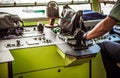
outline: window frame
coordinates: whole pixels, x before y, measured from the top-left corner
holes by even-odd
[[[27,3],[15,3],[17,2],[11,3],[0,3],[0,8],[7,7],[24,7],[37,6],[46,6],[46,4],[50,1],[46,2],[41,2]],[[70,5],[83,4],[89,4],[90,2],[90,0],[81,1],[77,1],[71,0],[72,1],[61,2],[57,2],[58,5],[66,5],[66,4]]]
[[[42,2],[36,3],[38,2],[30,3],[19,3],[13,2],[15,3],[7,3],[1,4],[0,2],[0,8],[4,8],[15,7],[34,7],[37,6],[35,7],[40,6],[46,6],[48,2]],[[71,1],[61,2],[57,2],[58,5],[67,5],[65,4],[70,5],[79,5],[86,4],[90,4],[90,8],[92,9],[92,2],[90,2],[90,0],[81,1],[75,0],[77,1],[72,0]],[[26,18],[22,20],[25,22],[34,22],[43,21],[41,22],[45,21],[49,21],[49,18],[45,17],[41,17],[39,18]],[[31,25],[29,26],[33,26],[35,25]],[[58,19],[60,18],[55,18]]]
[[[116,1],[114,0],[99,0],[100,3],[109,4],[115,4],[117,0]]]

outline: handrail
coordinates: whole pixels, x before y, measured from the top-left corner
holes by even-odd
[[[46,6],[47,4],[47,2],[37,3],[38,2],[30,3],[19,3],[13,2],[15,3],[3,3],[5,4],[1,3],[0,4],[0,8],[7,7],[23,7],[36,6]],[[65,4],[70,5],[84,4],[89,4],[91,2],[87,1],[70,1],[66,2],[58,2],[57,1],[58,5],[67,5]]]
[[[111,4],[115,4],[117,2],[115,1],[99,1],[100,3]]]

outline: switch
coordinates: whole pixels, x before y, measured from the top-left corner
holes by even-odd
[[[110,40],[111,40],[111,37],[107,38]]]
[[[38,32],[39,30],[42,34],[43,33],[44,27],[42,23],[40,22],[38,22],[37,25]]]
[[[7,46],[8,47],[12,46],[8,43]]]
[[[16,45],[19,46],[21,45],[20,40],[16,40]]]
[[[117,38],[115,37],[117,36],[113,35],[114,38]]]
[[[34,26],[33,30],[36,31],[36,28]]]

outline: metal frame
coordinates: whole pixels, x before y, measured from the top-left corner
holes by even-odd
[[[15,3],[0,3],[0,8],[7,7],[22,7],[35,6],[46,6],[47,4],[47,2],[39,3],[36,2],[32,3],[19,3],[13,2]],[[71,0],[73,1],[63,2],[57,2],[59,6],[60,5],[67,5],[65,4],[72,5],[83,4],[87,4],[91,2],[89,0],[87,1],[75,1]]]

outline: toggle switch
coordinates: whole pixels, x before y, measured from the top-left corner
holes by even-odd
[[[21,44],[20,40],[16,40],[16,45],[18,46],[22,45]]]

